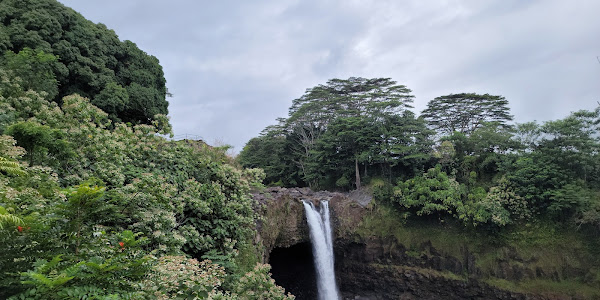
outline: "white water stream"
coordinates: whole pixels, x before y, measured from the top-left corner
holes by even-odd
[[[335,278],[334,265],[333,245],[328,202],[324,201],[320,203],[320,209],[317,209],[311,202],[303,201],[304,206],[309,227],[315,265],[318,293],[318,300],[340,300]]]

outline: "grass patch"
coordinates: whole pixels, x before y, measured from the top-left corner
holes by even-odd
[[[600,299],[600,289],[576,281],[566,280],[558,282],[549,280],[526,280],[518,282],[518,283],[501,279],[494,278],[483,281],[490,285],[502,289],[522,293],[527,293],[545,295],[567,295],[573,297],[582,297],[585,299]]]
[[[363,238],[374,237],[385,237],[394,236],[397,241],[413,251],[422,251],[421,246],[426,243],[431,243],[433,247],[447,254],[458,258],[463,257],[464,249],[476,245],[489,243],[488,239],[477,236],[461,225],[446,223],[433,222],[429,220],[411,219],[407,213],[401,213],[392,208],[386,206],[378,205],[363,218],[362,222],[357,230],[358,235]]]
[[[260,262],[261,252],[260,254],[259,247],[262,247],[262,245],[254,245],[250,242],[246,242],[239,245],[239,251],[238,255],[235,259],[236,263],[240,269],[242,274],[253,270],[256,264]]]
[[[437,277],[442,278],[459,281],[466,282],[467,278],[458,275],[451,272],[445,271],[439,271],[431,269],[408,266],[387,265],[371,263],[370,266],[379,269],[393,269],[398,272],[412,271],[423,275],[429,278],[433,278]]]

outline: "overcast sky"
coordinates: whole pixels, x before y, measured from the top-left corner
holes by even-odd
[[[597,108],[600,97],[600,64],[596,57],[600,54],[600,1],[529,0],[436,0],[368,1],[346,0],[255,0],[251,1],[137,0],[59,0],[94,22],[104,24],[118,34],[121,40],[132,40],[143,50],[159,59],[164,70],[168,89],[174,96],[169,99],[169,113],[176,137],[200,137],[210,144],[231,144],[238,153],[248,141],[278,117],[285,117],[293,99],[300,97],[306,89],[324,83],[330,78],[367,77],[389,77],[413,90],[415,113],[422,111],[429,100],[442,95],[465,92],[487,93],[506,96],[517,122],[562,118],[572,111]]]

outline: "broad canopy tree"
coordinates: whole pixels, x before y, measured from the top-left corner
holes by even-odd
[[[486,94],[463,93],[437,97],[427,103],[427,107],[422,113],[422,117],[426,119],[429,125],[439,133],[445,135],[449,135],[455,132],[459,132],[469,136],[474,131],[487,123],[493,122],[501,126],[506,126],[508,121],[513,119],[509,112],[508,102],[504,97]]]
[[[367,140],[375,136],[371,134],[358,134],[365,129],[366,124],[370,124],[377,120],[383,120],[385,116],[393,115],[409,107],[413,97],[408,88],[388,78],[377,78],[369,79],[357,77],[352,77],[346,80],[338,79],[331,79],[325,84],[307,90],[303,96],[293,101],[287,122],[288,129],[297,134],[301,156],[298,161],[304,171],[308,168],[307,164],[318,165],[322,164],[325,156],[322,149],[334,150],[338,158],[343,160],[342,156],[349,156],[354,168],[355,188],[361,188],[360,172],[358,165],[361,158],[371,145]],[[304,173],[305,178],[314,184],[318,181],[314,174]],[[321,136],[329,131],[327,139],[321,140]],[[335,124],[334,128],[330,131],[331,124]],[[320,140],[320,149],[316,147]]]
[[[315,188],[335,187],[345,189],[352,187],[361,188],[362,178],[367,174],[369,166],[380,165],[389,167],[398,165],[402,162],[408,164],[419,162],[429,152],[422,145],[427,144],[430,133],[427,129],[423,120],[415,118],[414,114],[408,110],[413,98],[408,88],[388,78],[368,78],[352,77],[348,79],[332,79],[325,83],[309,89],[299,98],[293,101],[288,118],[280,120],[280,132],[284,137],[290,152],[285,159],[282,155],[278,160],[286,160],[295,165],[305,184]],[[252,156],[245,153],[246,147],[240,155],[242,164],[246,166],[246,158]],[[247,146],[256,148],[259,141],[253,139]],[[270,168],[272,163],[264,165],[248,164],[257,167]],[[260,141],[266,147],[268,141]],[[279,141],[285,140],[280,137]]]

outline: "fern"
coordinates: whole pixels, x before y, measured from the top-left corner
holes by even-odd
[[[100,299],[105,293],[101,288],[93,286],[76,286],[72,287],[68,287],[62,290],[57,293],[58,297],[62,299]]]
[[[26,173],[17,162],[13,161],[11,161],[3,157],[0,157],[0,172],[4,173],[8,175],[13,175],[18,176],[25,175]]]
[[[93,262],[86,262],[85,265],[86,266],[93,272],[104,272],[104,273],[113,271],[119,269],[120,267],[116,265],[111,265],[110,260],[108,261],[110,262],[100,264]]]
[[[48,273],[59,264],[62,260],[61,255],[56,255],[49,263],[45,260],[41,260],[35,264],[38,270],[38,272],[44,274],[44,273]]]
[[[32,271],[22,273],[22,275],[30,278],[31,280],[22,281],[22,284],[28,284],[36,286],[44,286],[48,288],[54,288],[63,285],[74,278],[74,276],[68,276],[64,272],[57,275],[51,275],[47,276],[43,274]]]
[[[61,272],[57,275],[56,268],[62,260],[61,255],[56,255],[51,261],[41,260],[38,261],[34,264],[35,270],[22,273],[20,274],[29,280],[22,281],[22,284],[45,288],[51,290],[57,287],[65,285],[65,284],[76,277],[70,276],[65,272]]]
[[[7,211],[4,207],[0,206],[0,230],[4,229],[6,225],[20,225],[24,224],[24,221],[18,217],[7,212]]]

